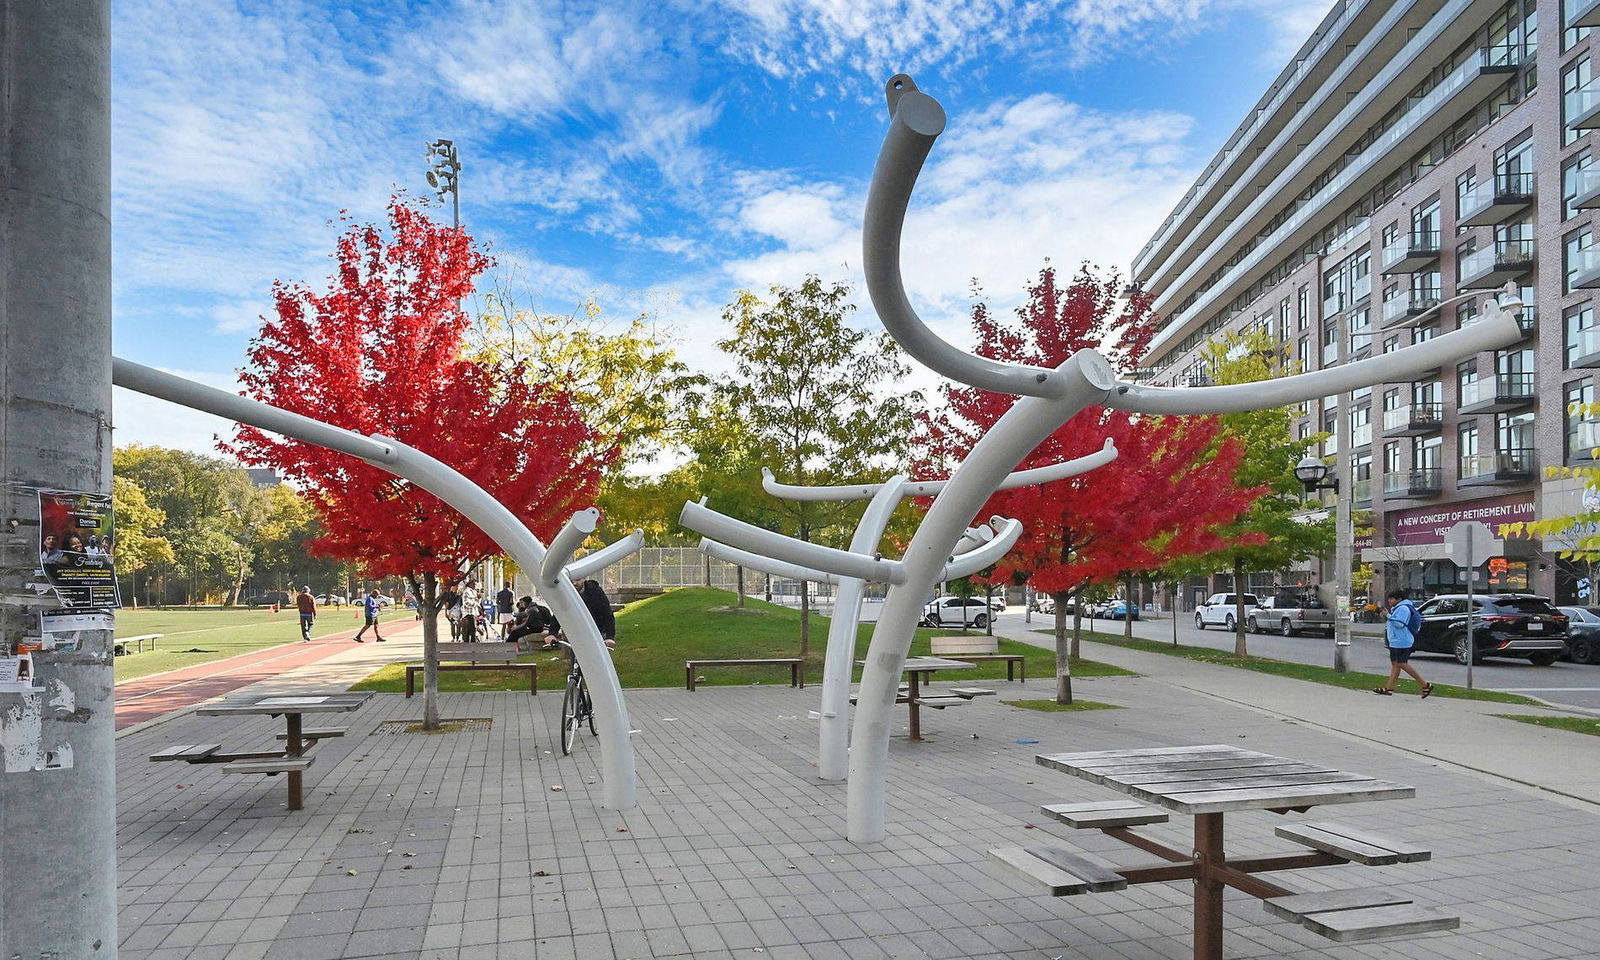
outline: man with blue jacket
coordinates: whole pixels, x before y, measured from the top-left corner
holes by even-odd
[[[1404,590],[1390,590],[1386,597],[1388,612],[1386,628],[1386,641],[1391,663],[1387,685],[1375,688],[1374,693],[1382,695],[1392,695],[1400,672],[1404,671],[1416,681],[1421,689],[1420,697],[1427,698],[1433,691],[1433,685],[1425,681],[1419,672],[1408,662],[1423,621],[1415,605],[1406,596]]]
[[[364,624],[353,639],[358,643],[364,642],[361,637],[370,627],[374,632],[376,642],[385,642],[378,629],[379,617],[381,606],[378,589],[373,587],[363,602],[365,620]]]

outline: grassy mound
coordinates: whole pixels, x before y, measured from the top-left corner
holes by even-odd
[[[685,659],[791,658],[799,654],[800,611],[748,597],[742,609],[731,592],[695,586],[676,590],[627,605],[617,616],[618,646],[613,657],[624,688],[682,686]],[[526,679],[514,673],[477,671],[440,674],[441,691],[515,690]],[[786,669],[765,666],[715,668],[706,673],[705,685],[788,684]],[[1036,678],[1053,677],[1054,655],[1050,651],[1001,639],[999,652],[1025,654],[1027,674]],[[814,613],[811,618],[811,644],[806,666],[807,683],[820,683],[829,619]],[[404,668],[394,663],[359,682],[352,689],[385,692],[404,692]],[[561,658],[546,652],[523,656],[541,663],[541,687],[558,686],[566,672]],[[965,680],[1005,679],[1005,664],[980,664],[970,671],[935,675],[939,679]],[[1127,670],[1083,660],[1073,665],[1074,677],[1131,675]],[[930,637],[951,632],[918,629],[910,654],[930,654]],[[856,658],[865,657],[872,624],[862,624],[858,631]]]

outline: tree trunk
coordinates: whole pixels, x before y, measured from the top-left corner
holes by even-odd
[[[992,605],[993,591],[993,584],[986,584],[985,589],[985,605],[986,609],[985,634],[988,636],[993,636],[993,629],[994,613]]]
[[[229,606],[236,606],[239,602],[246,574],[246,563],[244,555],[241,550],[237,556],[236,574],[228,603]]]
[[[1066,603],[1071,595],[1066,592],[1056,592],[1052,594],[1055,603],[1055,644],[1057,681],[1056,702],[1062,704],[1072,704],[1071,665],[1071,658],[1074,654],[1068,647],[1066,627]],[[1073,644],[1077,642],[1074,637]]]
[[[1123,628],[1124,640],[1132,640],[1132,625],[1138,606],[1134,591],[1134,577],[1131,571],[1125,574],[1125,611]]]
[[[745,607],[746,595],[744,580],[745,568],[736,566],[736,578],[737,606],[741,608]]]
[[[422,617],[424,647],[423,694],[423,729],[432,731],[440,728],[438,697],[438,669],[437,581],[436,574],[431,571],[424,573],[420,587],[414,574],[407,575],[413,594],[418,597],[418,604]]]
[[[801,621],[800,628],[800,648],[799,655],[803,662],[809,655],[810,637],[810,625],[809,621],[810,609],[809,583],[804,580],[799,581]],[[809,543],[809,525],[802,520],[799,530],[799,539]]]
[[[1236,599],[1235,624],[1236,631],[1235,648],[1235,655],[1241,657],[1248,656],[1247,643],[1247,636],[1243,597],[1244,593],[1245,571],[1244,560],[1242,556],[1236,556],[1234,567],[1234,591]]]

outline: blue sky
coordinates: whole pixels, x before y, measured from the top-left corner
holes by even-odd
[[[449,136],[461,150],[463,221],[499,261],[497,280],[524,302],[564,314],[592,296],[614,320],[651,313],[693,366],[716,369],[721,308],[738,289],[794,282],[809,271],[859,284],[859,220],[865,185],[884,129],[883,80],[902,69],[944,104],[952,120],[929,161],[907,224],[906,283],[927,320],[964,343],[970,280],[978,277],[993,303],[1006,304],[1046,257],[1063,266],[1085,259],[1122,269],[1330,5],[1329,0],[891,0],[748,0],[575,3],[467,0],[352,3],[131,0],[113,5],[115,340],[117,354],[230,388],[275,278],[322,282],[339,210],[378,220],[393,189],[426,194],[424,141]],[[116,440],[206,449],[222,422],[118,391]]]

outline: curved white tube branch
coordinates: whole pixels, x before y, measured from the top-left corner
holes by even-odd
[[[543,562],[540,567],[540,582],[543,587],[553,586],[561,577],[568,562],[583,543],[598,527],[600,516],[598,509],[591,507],[575,512],[554,538],[548,548]]]
[[[959,556],[979,548],[993,540],[995,533],[992,527],[986,526],[970,527],[954,547],[953,556]]]
[[[719,542],[838,576],[892,584],[905,582],[905,571],[900,563],[798,540],[721,514],[700,503],[686,502],[679,519],[681,525]]]
[[[759,572],[790,579],[833,584],[840,582],[840,578],[830,573],[790,563],[747,551],[738,549],[708,538],[703,538],[699,545],[700,552],[709,557]]]
[[[991,521],[997,530],[996,536],[983,546],[955,556],[944,568],[939,580],[960,579],[992,566],[1006,555],[1020,538],[1023,532],[1023,525],[1020,520],[997,517]]]
[[[1128,411],[1158,414],[1216,414],[1283,406],[1379,384],[1414,380],[1425,372],[1449,365],[1467,356],[1504,347],[1521,339],[1521,331],[1513,315],[1522,307],[1518,299],[1501,306],[1491,298],[1479,320],[1469,326],[1405,348],[1357,362],[1276,379],[1243,384],[1192,388],[1165,388],[1122,383],[1102,402],[1105,406]]]
[[[365,436],[131,362],[113,358],[113,382],[118,386],[354,456],[428,490],[472,521],[525,570],[542,570],[547,549],[509,509],[451,467],[394,439]],[[575,587],[561,577],[545,598],[564,627],[589,684],[596,715],[603,774],[603,805],[610,809],[632,809],[636,804],[636,769],[625,706],[617,674],[600,636]]]
[[[1117,452],[1113,439],[1107,438],[1099,451],[1081,457],[1055,464],[1012,472],[996,487],[997,491],[1040,485],[1086,473],[1115,460]],[[769,494],[786,500],[816,502],[870,499],[884,484],[866,484],[806,487],[778,482],[771,470],[763,467],[763,487]],[[938,496],[949,480],[931,481],[906,481],[902,488],[902,498],[921,498]]]
[[[946,127],[946,113],[937,101],[919,91],[910,77],[901,73],[888,80],[886,90],[891,122],[872,175],[863,224],[863,269],[871,300],[884,325],[906,351],[929,368],[953,380],[1002,394],[1060,397],[1069,388],[1057,370],[999,362],[969,353],[941,340],[919,317],[906,296],[900,266],[901,232],[913,187],[933,143]]]
[[[579,582],[600,570],[619,562],[642,548],[644,540],[643,529],[636,529],[627,536],[568,563],[563,570],[564,575],[573,582]]]

